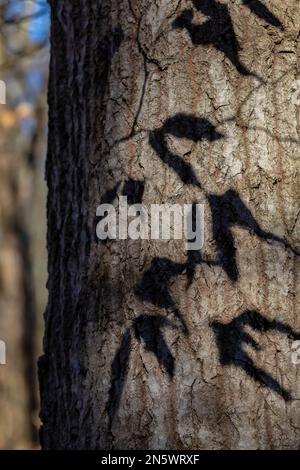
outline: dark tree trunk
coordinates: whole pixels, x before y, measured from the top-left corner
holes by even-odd
[[[46,315],[45,352],[40,361],[42,444],[45,449],[166,448],[218,449],[293,448],[299,447],[300,389],[297,366],[291,360],[292,344],[300,330],[297,308],[298,257],[296,251],[299,232],[298,186],[296,176],[296,158],[300,147],[296,91],[299,12],[298,1],[199,1],[152,0],[52,1],[51,56],[49,95],[49,148],[47,165],[48,201],[49,299]],[[128,200],[145,204],[202,202],[205,206],[205,243],[201,252],[186,255],[183,241],[110,241],[102,244],[96,237],[96,208],[101,201],[116,203],[119,195],[128,195]]]

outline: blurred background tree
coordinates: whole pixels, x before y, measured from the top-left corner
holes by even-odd
[[[6,83],[6,104],[0,104],[0,339],[5,341],[7,352],[6,365],[0,366],[0,449],[36,448],[38,444],[38,413],[39,403],[36,372],[36,362],[41,350],[42,326],[42,316],[46,300],[46,243],[45,192],[44,171],[46,148],[47,101],[46,97],[49,57],[49,7],[45,0],[30,1],[22,0],[0,0],[0,79]]]

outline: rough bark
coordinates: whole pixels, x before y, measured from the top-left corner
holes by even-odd
[[[297,169],[296,162],[299,150],[299,112],[294,87],[299,69],[299,1],[199,1],[152,0],[52,1],[51,58],[49,94],[49,146],[47,166],[48,198],[49,300],[45,318],[44,354],[40,361],[42,440],[43,448],[92,449],[116,448],[269,449],[297,448],[300,440],[299,368],[291,362],[291,345],[300,330],[297,304],[299,221]],[[142,198],[143,204],[204,202],[205,206],[205,242],[202,252],[186,256],[183,241],[121,241],[102,243],[96,239],[96,206],[102,201],[116,201],[119,194],[127,194],[132,201]]]

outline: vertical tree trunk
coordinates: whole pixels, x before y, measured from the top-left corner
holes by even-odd
[[[47,168],[48,198],[49,301],[46,313],[45,352],[40,361],[42,444],[44,448],[92,449],[119,448],[265,449],[295,448],[299,446],[300,392],[297,367],[291,360],[292,344],[300,330],[297,312],[297,248],[299,229],[298,190],[296,160],[300,147],[296,87],[300,13],[297,0],[232,1],[118,0],[62,2],[52,0],[51,62],[49,93],[49,147]],[[116,204],[120,195],[127,195],[129,202],[158,203],[203,203],[205,207],[205,242],[201,252],[185,253],[184,241],[119,240],[102,243],[96,238],[96,208],[101,201]]]

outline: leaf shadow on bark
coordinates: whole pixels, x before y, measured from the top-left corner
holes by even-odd
[[[130,355],[133,333],[135,338],[142,344],[146,351],[153,353],[162,369],[167,373],[170,380],[174,377],[175,367],[175,359],[165,340],[163,332],[163,328],[177,328],[174,324],[164,317],[160,315],[141,315],[134,320],[131,327],[127,328],[124,334],[120,345],[115,355],[111,365],[111,381],[106,409],[107,409],[109,418],[109,427],[111,430],[114,418],[119,408],[125,385],[128,373]]]
[[[265,21],[271,25],[280,29],[284,30],[284,28],[280,20],[259,0],[242,0],[242,3],[249,8],[252,13],[253,13],[259,18]]]
[[[187,334],[187,327],[182,314],[179,309],[170,292],[169,286],[172,278],[181,274],[186,270],[186,263],[178,263],[166,258],[156,257],[152,259],[150,269],[144,272],[141,280],[134,288],[134,293],[140,300],[151,303],[153,305],[166,310],[174,314],[179,321],[180,327],[183,332]]]
[[[214,321],[210,325],[215,335],[217,345],[219,352],[219,357],[220,363],[224,366],[233,365],[242,369],[255,381],[268,388],[287,401],[291,401],[292,397],[291,393],[279,384],[279,382],[261,368],[256,367],[254,362],[243,348],[243,344],[251,346],[257,351],[261,349],[258,343],[245,331],[245,327],[249,326],[254,330],[263,333],[269,331],[277,331],[286,335],[295,340],[300,338],[300,334],[295,332],[290,326],[282,322],[274,320],[270,321],[257,311],[253,310],[247,310],[227,324]]]
[[[180,139],[185,138],[195,142],[206,140],[212,142],[220,139],[225,136],[217,131],[214,125],[207,119],[194,116],[192,114],[178,113],[167,119],[161,128],[153,130],[149,135],[149,143],[163,163],[164,163],[177,174],[184,184],[190,184],[201,189],[201,184],[196,175],[191,165],[180,156],[171,152],[168,148],[166,137],[168,134]]]
[[[112,362],[111,367],[111,382],[110,389],[108,395],[108,402],[106,408],[108,412],[109,420],[109,426],[111,430],[111,428],[113,419],[119,407],[122,395],[128,372],[130,353],[132,335],[131,334],[130,328],[127,328],[122,338],[121,344],[116,353]]]
[[[222,195],[208,194],[207,196],[212,216],[212,228],[213,238],[216,242],[218,254],[215,264],[221,266],[232,282],[236,282],[239,277],[239,271],[236,256],[236,250],[232,228],[238,226],[251,232],[264,241],[276,242],[291,250],[296,255],[300,255],[285,239],[276,235],[271,232],[262,229],[251,212],[241,198],[237,191],[230,189]]]
[[[186,29],[190,36],[191,40],[194,45],[202,45],[207,46],[211,45],[226,56],[239,73],[244,76],[253,76],[258,77],[242,64],[239,58],[239,52],[241,48],[237,39],[228,6],[220,3],[215,0],[203,0],[199,1],[193,0],[194,7],[208,18],[204,23],[198,24],[193,22],[194,13],[192,9],[185,9],[176,19],[173,23],[173,29]]]
[[[134,325],[135,336],[144,346],[145,350],[153,353],[156,357],[159,363],[167,373],[170,379],[174,378],[175,368],[175,360],[165,340],[162,330],[165,327],[173,327],[173,324],[166,318],[160,315],[141,315],[135,320]]]
[[[173,29],[186,29],[190,36],[191,40],[194,45],[202,45],[207,46],[211,45],[226,56],[239,73],[244,76],[252,76],[263,82],[262,78],[252,72],[245,66],[241,62],[239,58],[239,52],[241,48],[234,30],[234,26],[228,6],[215,0],[192,0],[195,9],[199,11],[209,19],[200,24],[193,23],[194,13],[192,9],[185,9],[176,19],[173,23]],[[283,29],[282,23],[271,12],[263,3],[258,0],[243,0],[244,5],[248,7],[256,16],[273,26]]]
[[[126,196],[128,204],[132,205],[137,204],[141,204],[143,199],[144,190],[145,186],[145,182],[142,180],[135,180],[131,178],[129,178],[124,182],[123,191],[123,196]]]

